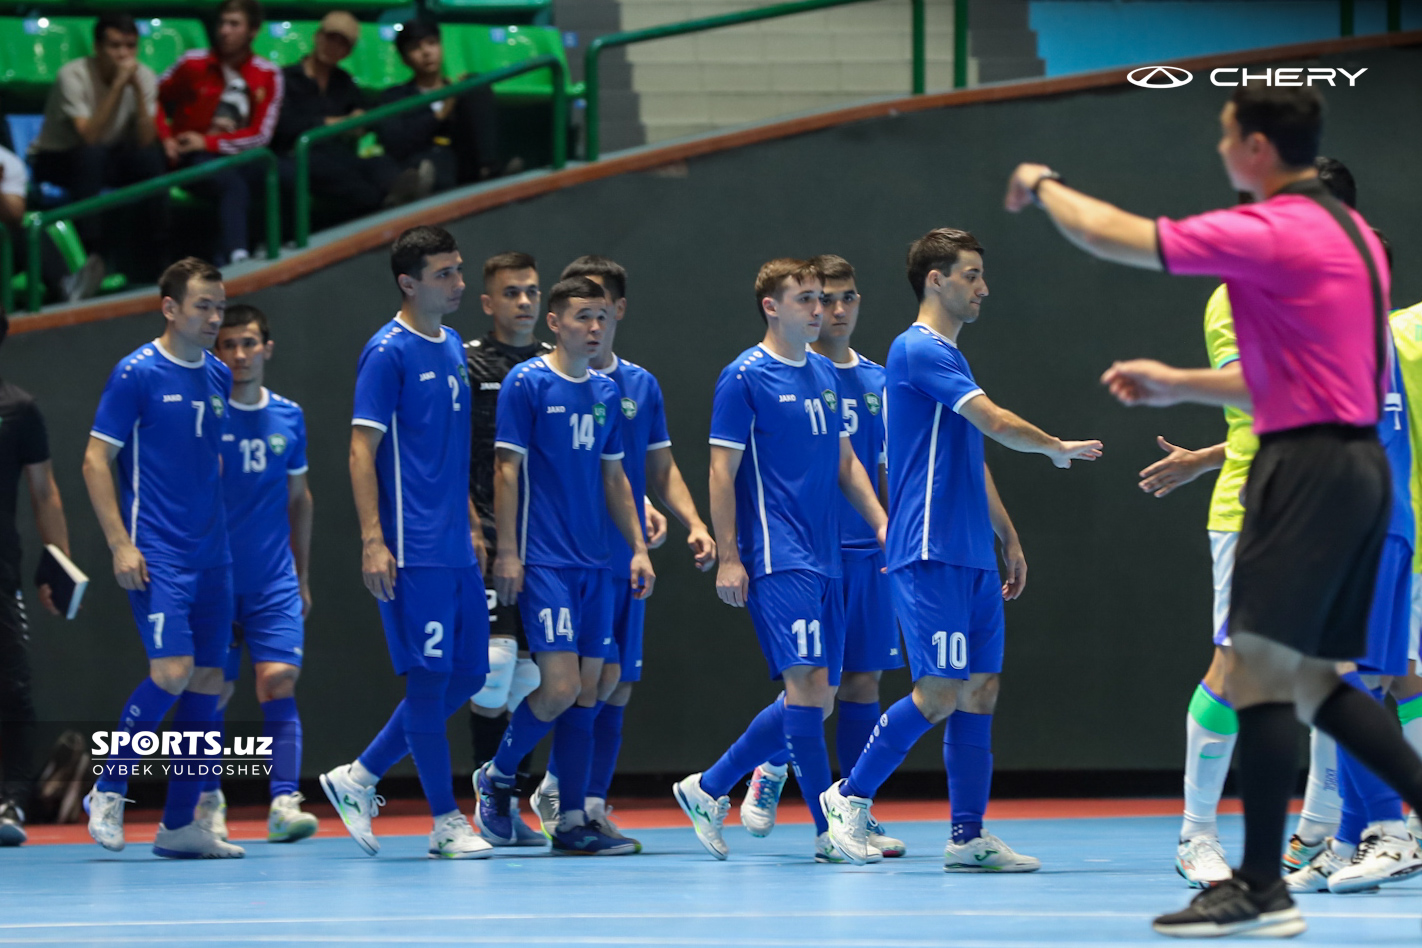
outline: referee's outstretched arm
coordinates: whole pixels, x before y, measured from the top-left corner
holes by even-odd
[[[1010,178],[1005,203],[1007,210],[1015,213],[1034,203],[1041,206],[1064,236],[1075,245],[1101,259],[1145,269],[1163,270],[1159,254],[1156,224],[1152,220],[1126,212],[1106,202],[1089,196],[1067,186],[1047,165],[1024,163],[1017,167]]]

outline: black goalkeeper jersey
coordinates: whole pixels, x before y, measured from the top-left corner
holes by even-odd
[[[18,494],[25,466],[51,460],[45,422],[33,399],[28,393],[8,382],[0,381],[0,595],[12,597],[20,587],[20,541],[16,520]]]
[[[465,352],[472,396],[471,422],[472,426],[470,480],[470,493],[492,553],[495,536],[494,499],[494,447],[497,403],[503,380],[514,366],[528,359],[552,353],[554,346],[541,340],[525,347],[512,347],[499,342],[491,332],[484,337],[465,343]]]

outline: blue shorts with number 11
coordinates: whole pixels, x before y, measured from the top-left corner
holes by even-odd
[[[1005,627],[1000,575],[996,570],[984,570],[925,560],[890,571],[894,608],[900,622],[912,677],[916,681],[927,676],[966,680],[973,673],[1001,673],[1005,646]]]
[[[828,671],[829,683],[836,686],[840,683],[844,656],[845,629],[840,581],[809,570],[786,570],[751,579],[747,605],[772,678],[779,681],[787,668],[795,666],[825,667]]]

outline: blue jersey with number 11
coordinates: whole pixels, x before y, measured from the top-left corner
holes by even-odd
[[[223,488],[233,560],[233,592],[239,595],[264,591],[280,581],[295,578],[288,507],[289,496],[288,477],[307,472],[306,435],[302,410],[298,404],[263,388],[258,403],[250,405],[229,401],[230,415],[226,432],[222,436]]]

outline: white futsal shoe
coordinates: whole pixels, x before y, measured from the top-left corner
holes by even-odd
[[[489,857],[495,849],[491,844],[473,831],[466,816],[459,809],[436,818],[434,828],[429,837],[428,857],[432,858],[451,859],[476,859]]]
[[[1350,893],[1368,890],[1405,880],[1422,871],[1422,854],[1415,839],[1404,830],[1402,836],[1385,834],[1379,824],[1372,824],[1365,830],[1356,855],[1351,863],[1329,877],[1328,888],[1333,893]]]
[[[551,775],[546,774],[530,796],[530,802],[540,822],[543,836],[550,840],[556,831],[561,818],[559,789],[557,783],[550,780]]]
[[[227,840],[229,836],[226,818],[227,804],[222,789],[214,791],[206,791],[200,794],[194,810],[194,822],[222,840]]]
[[[269,842],[280,843],[293,842],[310,837],[316,833],[319,827],[319,820],[315,815],[302,811],[299,806],[306,799],[300,792],[276,795],[271,801],[267,826]]]
[[[729,796],[714,798],[700,788],[700,779],[702,774],[698,772],[687,777],[673,785],[673,795],[684,812],[691,821],[698,839],[710,854],[719,860],[726,860],[729,850],[723,836],[723,826],[730,807]]]
[[[1406,822],[1406,827],[1408,831],[1415,839],[1422,840],[1422,819],[1415,810],[1408,815]]]
[[[245,854],[244,849],[219,838],[213,832],[193,822],[182,827],[170,830],[160,823],[153,844],[153,854],[166,858],[187,859],[243,858]]]
[[[111,792],[101,792],[94,787],[84,799],[83,808],[89,814],[88,830],[92,838],[106,850],[118,852],[125,848],[123,818],[125,802],[130,802],[121,793]]]
[[[993,834],[983,831],[979,837],[964,843],[955,843],[950,839],[945,846],[944,857],[944,872],[984,872],[1017,873],[1034,872],[1041,868],[1040,859],[1019,854]]]
[[[1232,871],[1226,860],[1223,848],[1217,836],[1207,834],[1179,841],[1175,863],[1177,871],[1191,888],[1207,888],[1232,877]]]
[[[1329,836],[1309,863],[1302,868],[1289,873],[1284,877],[1286,888],[1291,892],[1319,892],[1328,891],[1330,887],[1329,880],[1335,874],[1350,865],[1350,860],[1339,855],[1335,850],[1335,840]]]
[[[842,791],[844,780],[832,784],[818,798],[829,827],[828,834],[839,852],[851,863],[859,865],[882,860],[882,852],[870,844],[868,834],[871,801],[866,798],[845,795]]]
[[[750,835],[760,838],[769,836],[775,826],[779,801],[788,777],[788,765],[781,765],[777,768],[769,764],[763,764],[756,767],[752,773],[746,794],[740,807],[740,818],[744,827]]]
[[[346,763],[319,777],[320,783],[328,799],[336,810],[347,830],[361,848],[371,855],[378,854],[381,845],[372,832],[371,820],[378,815],[379,807],[385,805],[385,799],[377,794],[374,787],[364,787],[350,776],[351,765]]]
[[[818,863],[852,865],[851,861],[844,856],[835,844],[832,838],[831,833],[827,831],[818,835],[815,842],[814,860]],[[880,860],[882,856],[867,860],[872,863]]]

